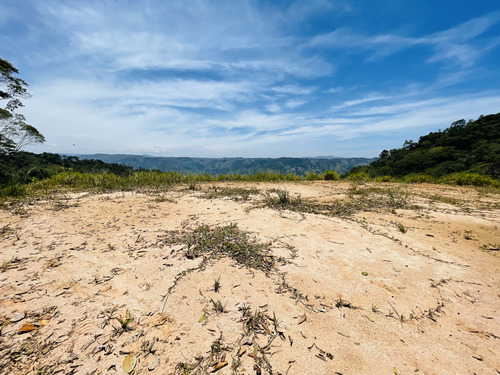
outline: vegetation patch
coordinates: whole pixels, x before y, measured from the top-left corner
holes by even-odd
[[[235,201],[247,201],[251,195],[256,195],[260,193],[259,189],[255,188],[231,187],[225,187],[213,186],[204,194],[204,198],[209,199],[224,198],[228,198]]]
[[[267,273],[273,270],[275,262],[268,245],[259,242],[247,232],[243,231],[238,228],[236,223],[232,223],[226,226],[212,228],[205,224],[199,226],[191,230],[185,230],[180,233],[173,231],[169,232],[162,242],[169,245],[182,244],[186,246],[186,257],[191,259],[203,256],[209,258],[218,258],[222,256],[230,257],[238,263],[245,266],[261,270]]]

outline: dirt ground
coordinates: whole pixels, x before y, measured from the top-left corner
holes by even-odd
[[[295,183],[221,183],[179,187],[163,193],[68,194],[0,212],[0,374],[162,374],[399,374],[500,374],[500,196],[493,192],[472,188],[425,185],[367,184],[320,181]],[[266,259],[273,263],[267,268],[245,266],[228,256],[193,252],[193,244],[181,243],[180,237],[202,226],[236,228],[269,252]],[[265,205],[271,200],[278,202],[277,190],[289,192],[288,200],[337,205],[337,211],[316,212]],[[342,212],[342,204],[357,203],[352,212]],[[245,200],[243,188],[252,193]]]

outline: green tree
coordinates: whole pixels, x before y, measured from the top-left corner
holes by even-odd
[[[8,61],[0,58],[0,101],[6,101],[5,106],[0,108],[0,154],[10,154],[18,151],[23,147],[29,144],[38,143],[43,143],[45,140],[44,136],[33,126],[26,123],[26,119],[22,114],[16,113],[17,108],[24,106],[21,100],[30,96],[27,91],[28,84],[20,78],[13,75],[19,73],[17,69]]]

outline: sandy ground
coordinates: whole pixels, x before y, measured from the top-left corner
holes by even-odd
[[[134,374],[182,374],[187,373],[250,374],[500,374],[500,284],[499,279],[500,197],[490,192],[467,188],[426,185],[398,186],[389,184],[365,185],[323,181],[310,183],[250,184],[218,184],[219,189],[240,187],[260,189],[247,200],[233,200],[231,196],[207,198],[206,191],[214,191],[214,184],[199,185],[195,191],[182,186],[162,194],[143,193],[75,194],[35,202],[15,211],[0,210],[0,374],[125,374],[124,361],[135,361]],[[242,266],[229,257],[188,257],[186,244],[169,244],[169,239],[205,224],[214,229],[232,223],[269,248],[276,265],[266,272]],[[361,210],[349,216],[306,213],[262,207],[266,191],[285,188],[291,196],[325,203],[375,198],[382,201],[389,199],[384,192],[372,193],[371,188],[392,189],[409,203],[403,209],[379,208]],[[225,308],[223,313],[214,308],[218,301]],[[220,280],[220,290],[214,291],[216,279]],[[131,320],[127,325],[127,310]]]

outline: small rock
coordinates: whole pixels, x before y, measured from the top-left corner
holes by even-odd
[[[25,314],[23,313],[21,313],[17,312],[19,313],[15,313],[10,320],[11,323],[15,323],[19,321],[20,321],[25,318]]]
[[[159,364],[159,359],[157,358],[151,362],[148,366],[148,370],[151,371],[153,371]]]

